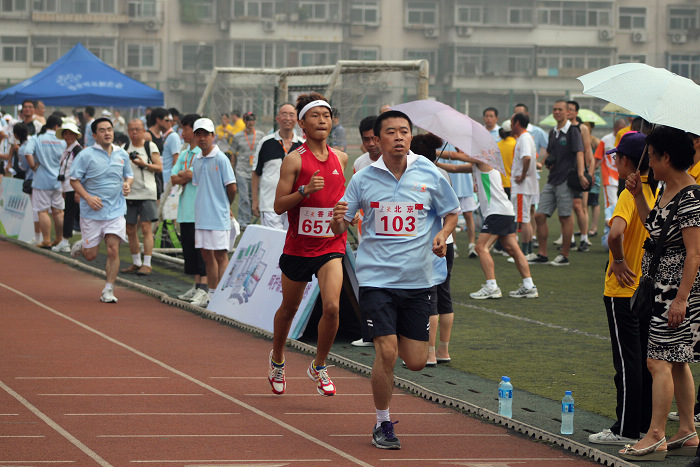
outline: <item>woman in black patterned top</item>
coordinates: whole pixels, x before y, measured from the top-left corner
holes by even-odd
[[[653,378],[652,397],[652,421],[646,436],[633,446],[627,446],[619,452],[624,458],[638,460],[661,460],[667,455],[692,455],[699,444],[693,421],[694,384],[688,363],[700,361],[700,281],[697,276],[700,263],[700,193],[694,179],[685,172],[693,162],[694,150],[691,140],[685,132],[667,127],[658,127],[647,138],[649,162],[656,179],[664,182],[653,208],[649,208],[643,197],[640,177],[638,173],[629,176],[625,187],[634,195],[640,218],[651,235],[642,260],[642,272],[647,275],[652,257],[654,240],[658,241],[663,224],[669,216],[674,204],[678,202],[678,209],[668,230],[656,275],[654,289],[655,300],[651,312],[647,364]],[[665,437],[666,419],[675,393],[680,421],[679,431],[667,441]]]

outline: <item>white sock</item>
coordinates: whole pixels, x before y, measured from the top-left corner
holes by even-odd
[[[494,278],[494,280],[486,280],[486,287],[490,289],[493,289],[499,287],[497,286],[497,282]]]
[[[132,261],[134,265],[138,267],[142,266],[142,261],[140,255],[141,254],[132,254]]]
[[[110,289],[113,289],[113,283],[106,283],[104,288],[103,291]]]
[[[575,236],[576,235],[572,234],[571,242],[574,243],[575,243]]]
[[[390,418],[389,409],[383,410],[376,409],[377,422],[375,426],[375,427],[379,427],[383,421],[390,421]]]
[[[143,265],[149,267],[151,267],[151,262],[152,256],[150,255],[144,255],[143,260]]]
[[[37,243],[42,241],[42,234],[39,232],[35,232],[35,239]]]
[[[582,233],[580,239],[581,237],[581,241],[587,241],[588,239],[588,235]]]
[[[68,239],[64,238],[59,242],[58,246],[64,246],[69,244],[69,243]]]
[[[212,289],[210,289],[209,288],[208,293],[210,299],[213,298],[214,292],[216,290]]]
[[[526,288],[530,289],[534,287],[534,285],[533,281],[531,277],[528,277],[523,279],[523,284]]]

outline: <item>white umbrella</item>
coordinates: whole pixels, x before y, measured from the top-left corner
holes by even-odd
[[[392,106],[392,110],[398,110],[408,115],[413,124],[430,132],[449,142],[472,158],[485,163],[502,173],[505,174],[504,164],[498,146],[489,131],[480,124],[464,114],[441,102],[429,100],[420,100]]]
[[[626,63],[610,66],[582,76],[577,79],[584,85],[584,94],[601,98],[625,108],[652,123],[669,126],[700,135],[700,121],[696,110],[700,108],[700,87],[691,80],[681,77],[666,70],[639,63]]]

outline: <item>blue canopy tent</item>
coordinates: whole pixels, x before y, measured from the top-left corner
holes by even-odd
[[[0,105],[20,104],[24,99],[41,100],[48,106],[81,106],[85,105],[130,107],[145,106],[162,106],[164,102],[164,93],[131,78],[106,64],[85,48],[79,42],[74,48],[41,72],[18,84],[0,92]]]

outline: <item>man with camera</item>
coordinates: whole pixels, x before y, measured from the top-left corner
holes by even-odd
[[[152,229],[152,222],[158,220],[156,179],[154,174],[162,172],[163,168],[158,148],[155,143],[144,140],[145,127],[141,119],[132,119],[127,126],[127,130],[130,141],[124,148],[129,155],[131,167],[134,174],[134,179],[130,192],[126,198],[127,209],[126,216],[126,231],[133,263],[130,267],[120,270],[125,274],[149,275],[152,271],[151,262],[154,240]],[[141,261],[138,231],[139,224],[143,235],[144,255]]]

